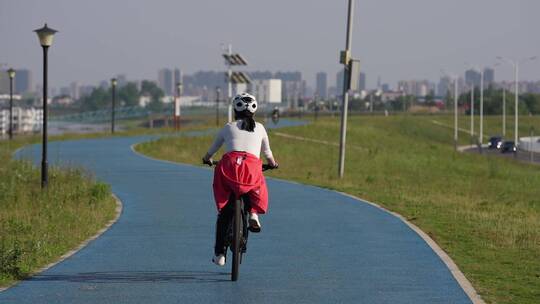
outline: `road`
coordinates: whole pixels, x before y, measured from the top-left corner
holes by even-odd
[[[489,149],[486,147],[482,149],[482,153],[489,156],[496,157],[501,157],[513,159],[517,160],[522,162],[531,163],[530,152],[520,150],[516,153],[501,153],[500,150],[494,149]],[[533,153],[533,162],[536,164],[540,164],[540,153]],[[462,150],[470,153],[480,153],[479,149],[475,147],[470,148]]]
[[[50,160],[53,164],[82,166],[95,173],[96,177],[112,185],[112,191],[123,201],[123,212],[117,223],[100,237],[66,260],[36,276],[0,293],[0,303],[311,303],[472,303],[441,260],[423,239],[398,218],[379,208],[333,191],[274,179],[268,179],[271,200],[269,214],[262,217],[263,233],[251,236],[238,283],[229,282],[229,267],[219,268],[211,263],[216,213],[213,206],[211,189],[212,171],[206,168],[153,160],[135,153],[129,147],[152,137],[128,137],[56,142],[50,144]],[[39,160],[39,146],[32,146],[19,151],[18,157]]]

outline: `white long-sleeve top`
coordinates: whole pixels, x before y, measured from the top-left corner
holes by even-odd
[[[208,155],[212,156],[218,151],[221,146],[225,143],[226,152],[237,151],[243,151],[254,155],[260,158],[260,153],[262,152],[266,159],[273,158],[272,151],[271,151],[267,133],[263,125],[257,122],[253,132],[249,132],[245,130],[240,129],[242,122],[240,119],[226,124],[218,133],[212,145],[208,151]]]

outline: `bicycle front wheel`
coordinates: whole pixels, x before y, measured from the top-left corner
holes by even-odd
[[[238,281],[239,271],[239,267],[241,256],[240,258],[241,252],[241,242],[242,224],[241,203],[242,202],[238,199],[234,201],[233,231],[232,250],[233,259],[232,257],[232,264],[231,281]]]

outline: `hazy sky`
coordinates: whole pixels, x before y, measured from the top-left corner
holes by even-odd
[[[335,73],[339,70],[338,55],[345,43],[347,0],[152,0],[109,1],[103,0],[0,0],[0,64],[33,70],[36,83],[41,79],[41,50],[36,36],[32,31],[47,22],[49,26],[59,31],[50,50],[50,85],[57,87],[76,81],[92,84],[120,73],[125,73],[131,79],[157,79],[157,69],[165,67],[181,67],[187,74],[199,70],[224,69],[220,43],[233,43],[233,51],[238,51],[249,60],[249,70],[301,70],[311,86],[317,71],[329,72],[329,85],[335,84]],[[540,40],[538,34],[540,27],[540,0],[356,0],[352,50],[354,57],[362,60],[362,70],[368,74],[368,86],[374,85],[378,75],[393,87],[399,79],[438,79],[441,69],[462,74],[467,62],[480,66],[494,64],[498,55],[519,58],[540,55]],[[522,80],[540,80],[540,59],[522,65],[520,73]],[[512,70],[508,64],[496,68],[496,79],[512,79]]]

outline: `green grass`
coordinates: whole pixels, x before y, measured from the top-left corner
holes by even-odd
[[[12,142],[6,141],[0,142],[0,211],[0,271],[0,286],[6,286],[17,280],[23,279],[38,269],[54,261],[63,254],[76,247],[83,241],[93,235],[114,217],[116,204],[112,198],[109,186],[95,180],[84,171],[74,168],[59,169],[52,167],[49,172],[49,186],[44,192],[40,188],[40,171],[28,162],[14,160],[10,157],[16,148],[36,141],[36,137],[19,137]]]
[[[453,151],[453,129],[434,125],[432,120],[439,120],[452,126],[453,118],[445,116],[356,116],[349,119],[348,145],[344,180],[337,179],[338,147],[296,140],[277,136],[276,132],[335,142],[339,139],[339,118],[322,118],[310,125],[270,131],[272,149],[281,167],[269,175],[346,192],[376,202],[393,211],[400,213],[427,233],[451,256],[484,299],[489,303],[538,303],[540,299],[540,167],[515,162],[511,159],[487,157],[475,154],[462,154]],[[194,164],[198,164],[212,141],[211,137],[194,138],[181,137],[177,138],[164,138],[137,146],[136,150],[153,157]],[[495,132],[497,119],[489,117],[485,133]],[[468,144],[470,139],[460,132],[462,144]],[[540,118],[532,117],[529,122],[540,126]],[[464,127],[468,126],[467,121],[462,121]]]
[[[520,116],[519,119],[518,133],[519,137],[525,137],[529,136],[531,127],[533,127],[535,136],[540,136],[540,119],[535,116]],[[484,144],[486,143],[490,136],[503,134],[502,121],[502,116],[484,116]],[[460,145],[471,144],[470,127],[470,116],[460,115],[458,121],[458,125],[460,129],[458,136]],[[514,115],[507,115],[506,120],[506,130],[505,139],[514,140]],[[454,124],[454,119],[453,115],[431,116],[431,120],[437,121],[446,125],[453,130]],[[475,115],[474,120],[474,128],[475,138],[479,137],[480,123],[479,115]]]

